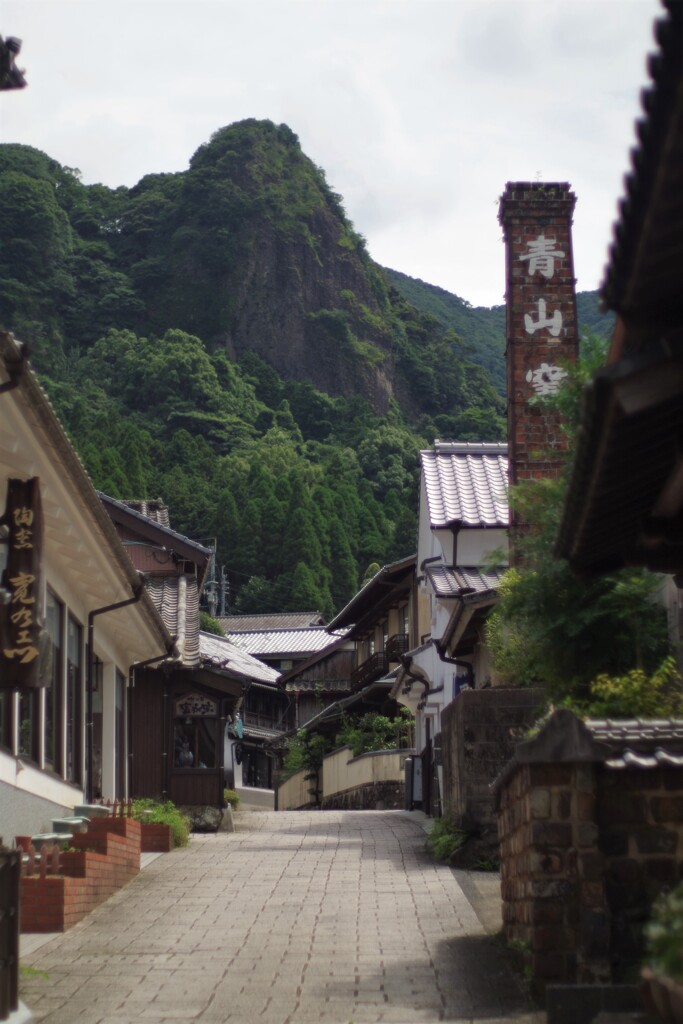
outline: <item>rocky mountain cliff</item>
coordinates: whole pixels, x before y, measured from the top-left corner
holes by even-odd
[[[341,202],[288,127],[251,119],[219,130],[192,158],[187,172],[147,176],[131,189],[82,184],[78,172],[27,146],[0,145],[0,323],[34,347],[33,362],[96,486],[116,498],[165,498],[174,528],[215,545],[229,578],[229,609],[245,612],[318,608],[328,616],[352,597],[370,564],[390,562],[415,550],[420,449],[439,437],[494,440],[504,437],[504,309],[477,310],[455,295],[376,265],[346,216]]]
[[[20,325],[25,336],[35,335],[37,323],[51,344],[89,346],[111,326],[159,336],[174,327],[200,337],[210,352],[222,347],[235,362],[250,352],[285,377],[303,381],[332,396],[361,395],[382,415],[395,401],[410,419],[467,408],[502,410],[486,375],[464,351],[458,338],[435,317],[416,311],[392,285],[346,217],[340,197],[329,188],[323,172],[303,154],[296,136],[287,126],[249,119],[222,129],[194,154],[187,172],[146,176],[132,189],[82,185],[77,174],[27,146],[0,147],[0,216],[10,227],[10,241],[0,255],[0,295],[5,323]]]

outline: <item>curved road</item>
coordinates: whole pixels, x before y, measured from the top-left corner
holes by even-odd
[[[115,1024],[186,1021],[291,1024],[306,1022],[415,1024],[440,1020],[490,1022],[503,1020],[529,1024],[542,1018],[531,1013],[494,940],[486,933],[451,869],[428,858],[420,815],[399,812],[326,812],[238,813],[236,833],[193,837],[189,847],[157,858],[138,877],[69,932],[51,939],[21,960],[45,973],[22,977],[22,996],[37,1020],[55,1024]]]

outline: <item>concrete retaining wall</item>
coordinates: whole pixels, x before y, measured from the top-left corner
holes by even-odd
[[[321,805],[326,808],[372,809],[379,803],[389,808],[402,808],[404,799],[404,767],[406,758],[412,755],[412,750],[372,751],[354,758],[350,747],[345,746],[324,757],[320,775]],[[310,806],[314,801],[309,791],[314,787],[314,780],[304,780],[305,773],[302,769],[279,786],[277,804],[278,810],[299,809]]]

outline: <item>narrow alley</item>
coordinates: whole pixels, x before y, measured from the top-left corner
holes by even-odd
[[[53,1024],[125,1024],[140,1021],[260,1022],[267,1024],[392,1022],[398,1024],[444,1020],[531,1024],[542,1019],[531,1011],[495,940],[487,933],[451,869],[433,862],[425,851],[425,834],[419,816],[400,812],[329,812],[239,813],[236,833],[193,837],[188,848],[158,857],[130,884],[66,934],[52,937],[23,936],[22,964],[33,968],[22,977],[22,996],[37,1020]]]

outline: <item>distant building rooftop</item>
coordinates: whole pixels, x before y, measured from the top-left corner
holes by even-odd
[[[279,629],[292,629],[324,625],[324,619],[321,613],[317,611],[306,611],[302,612],[276,612],[260,614],[228,615],[220,617],[218,621],[226,633],[238,633]]]
[[[334,639],[326,630],[324,625],[291,629],[266,629],[241,632],[226,630],[226,635],[232,642],[243,650],[257,657],[283,658],[302,657],[320,651],[334,643]]]

